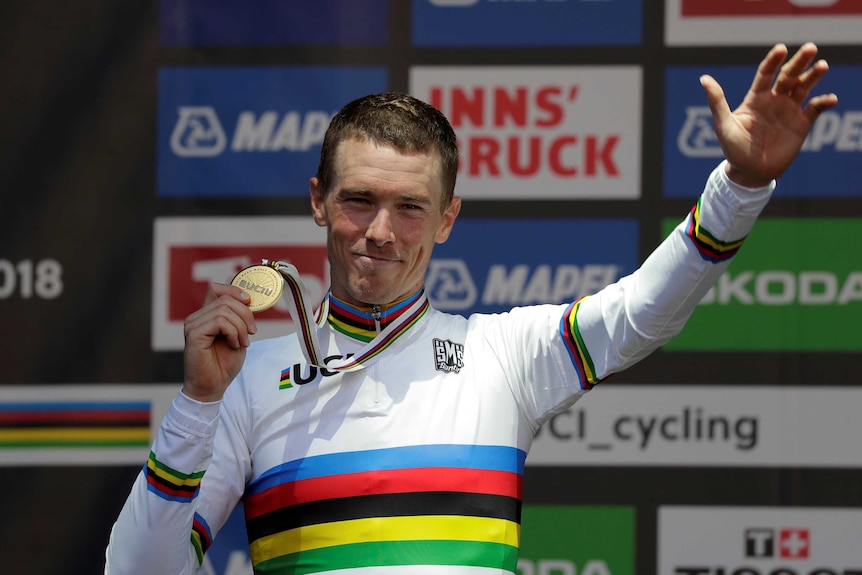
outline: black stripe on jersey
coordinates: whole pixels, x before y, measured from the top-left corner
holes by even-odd
[[[150,466],[145,466],[148,480],[159,484],[166,487],[170,491],[177,491],[186,493],[191,496],[199,489],[199,485],[178,484],[168,479],[161,477],[148,467]]]
[[[246,525],[249,541],[253,541],[265,536],[304,526],[372,517],[388,517],[434,515],[454,515],[504,519],[520,524],[521,510],[521,501],[516,498],[498,495],[455,492],[418,492],[412,493],[381,494],[329,499],[304,503],[287,507],[247,520]]]

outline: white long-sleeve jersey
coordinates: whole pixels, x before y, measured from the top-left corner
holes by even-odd
[[[678,333],[700,299],[719,278],[775,187],[748,191],[729,182],[721,165],[710,177],[698,205],[637,271],[591,296],[570,304],[521,307],[504,314],[448,315],[430,307],[422,291],[391,311],[396,315],[409,306],[412,315],[402,328],[366,343],[351,330],[349,308],[318,330],[327,363],[374,349],[374,359],[358,371],[336,372],[307,364],[295,334],[252,344],[242,370],[221,402],[203,404],[178,394],[158,431],[150,456],[114,527],[107,553],[106,574],[193,574],[218,531],[239,501],[243,501],[254,573],[337,573],[341,575],[485,575],[515,572],[519,538],[522,476],[532,437],[544,420],[567,407],[602,379],[637,362]]]

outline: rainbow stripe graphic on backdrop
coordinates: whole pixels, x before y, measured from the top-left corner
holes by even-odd
[[[70,448],[93,447],[147,447],[150,442],[151,403],[147,401],[121,402],[103,402],[46,401],[42,402],[0,402],[0,449],[17,448]]]

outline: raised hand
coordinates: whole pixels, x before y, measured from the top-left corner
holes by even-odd
[[[814,122],[823,111],[835,105],[839,98],[834,94],[818,95],[805,102],[813,88],[828,71],[826,60],[816,60],[817,46],[811,42],[804,44],[787,62],[788,48],[782,44],[775,45],[761,62],[750,87],[741,105],[731,112],[722,89],[716,80],[708,75],[700,77],[713,118],[714,129],[728,164],[727,173],[734,182],[747,187],[761,187],[780,176],[789,166],[799,151]]]
[[[185,378],[183,391],[187,396],[200,401],[215,401],[221,399],[228,386],[240,370],[245,359],[246,349],[250,344],[249,336],[257,331],[252,311],[248,307],[249,297],[246,292],[235,286],[213,283],[208,290],[202,308],[189,315],[184,322],[185,345],[184,352],[184,362]]]

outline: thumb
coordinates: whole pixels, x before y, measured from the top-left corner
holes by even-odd
[[[700,82],[705,91],[707,102],[713,117],[713,124],[717,133],[720,131],[720,126],[730,117],[732,113],[725,97],[724,91],[716,80],[710,75],[705,74],[700,77]]]

